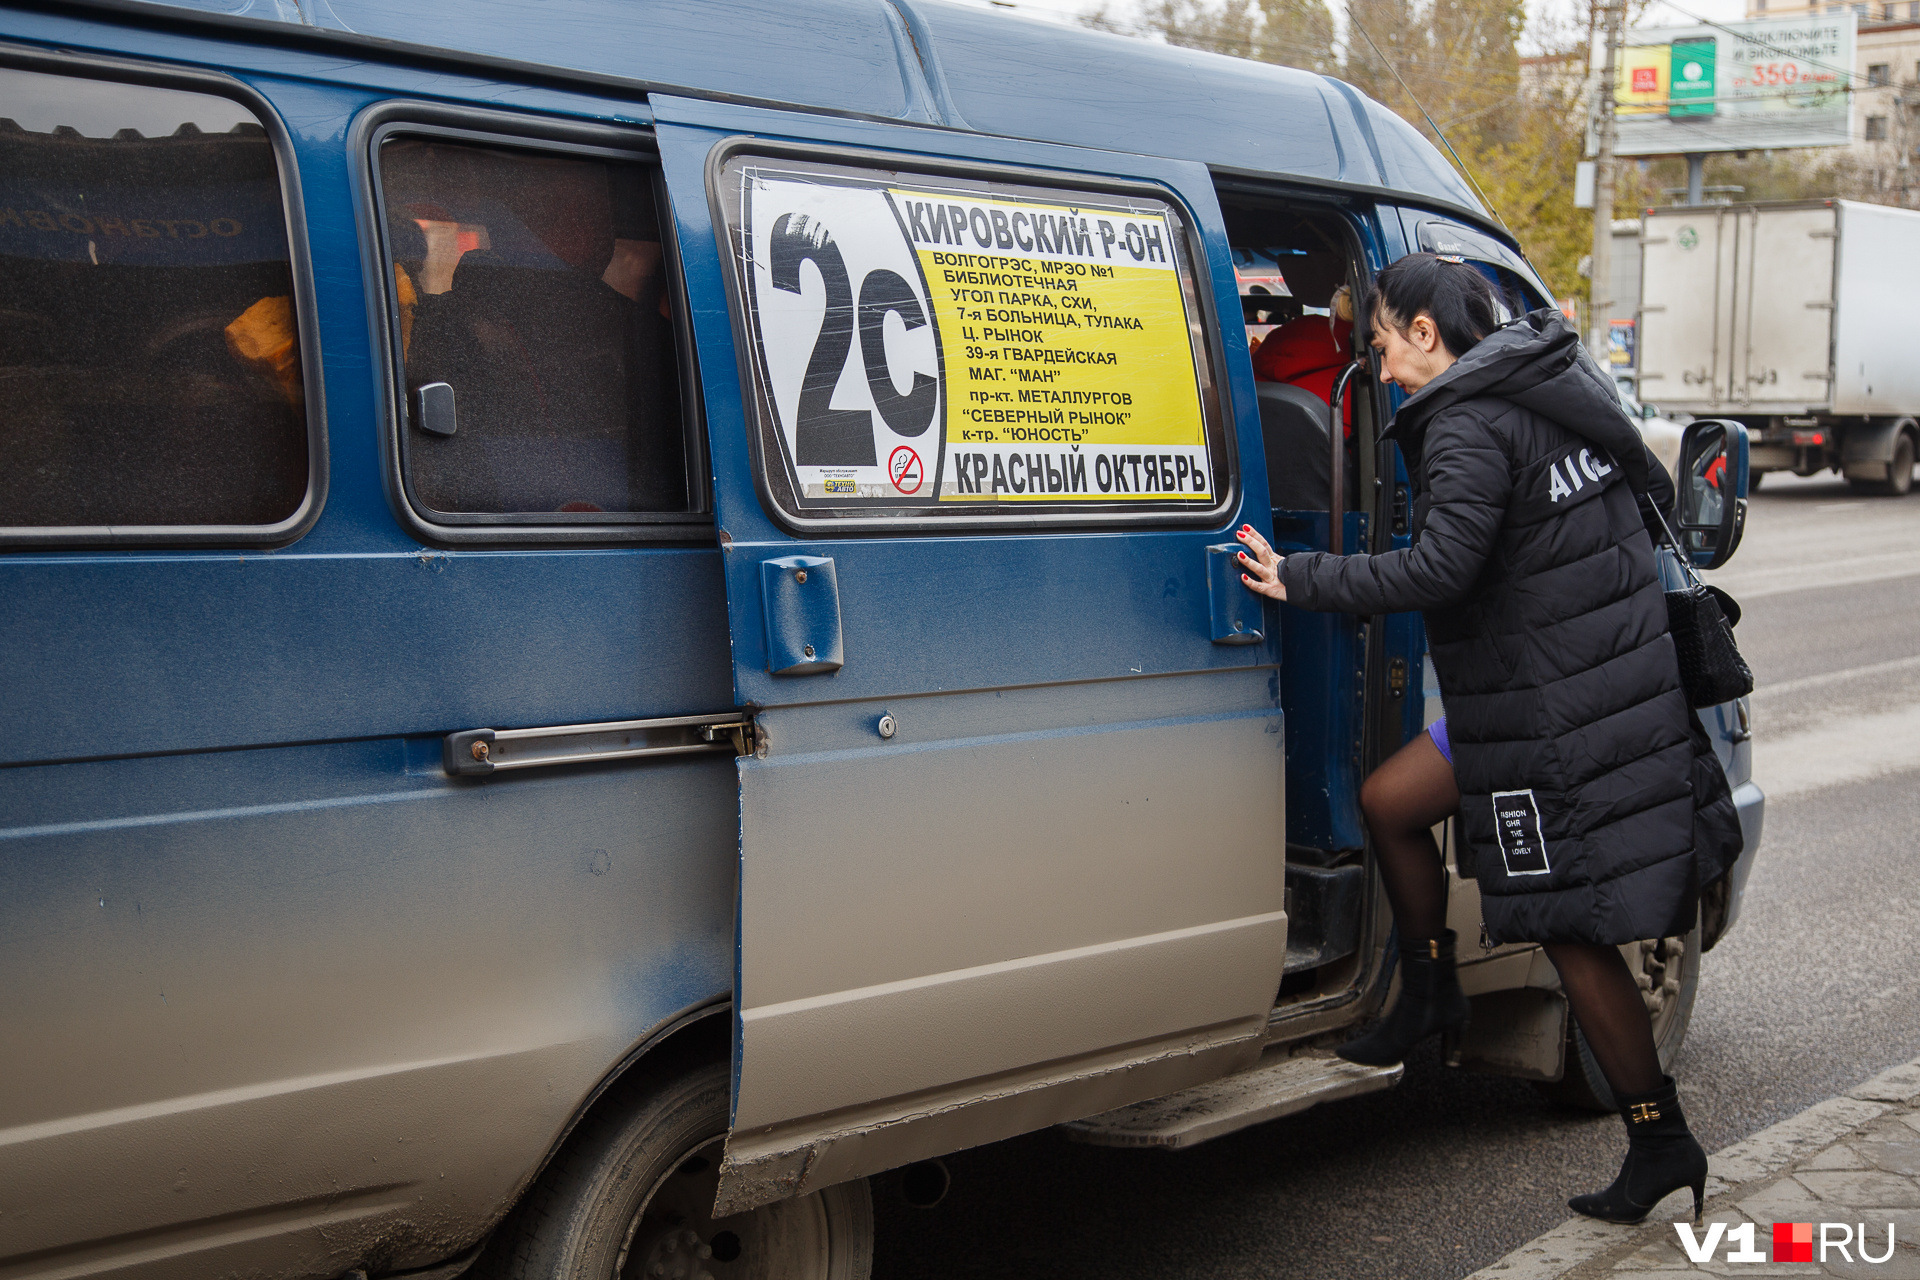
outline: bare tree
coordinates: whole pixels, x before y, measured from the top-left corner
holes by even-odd
[[[1171,44],[1326,73],[1333,73],[1339,68],[1334,49],[1334,23],[1325,0],[1152,0],[1133,23],[1117,17],[1106,4],[1082,16],[1085,25],[1126,35],[1153,34]]]
[[[1584,145],[1585,108],[1581,75],[1546,74],[1523,84],[1519,46],[1526,22],[1523,0],[1347,0],[1348,29],[1340,46],[1327,0],[1157,0],[1132,29],[1097,14],[1086,21],[1131,34],[1152,34],[1174,43],[1337,75],[1393,110],[1437,143],[1436,124],[1493,207],[1517,235],[1551,285],[1568,293],[1577,289],[1576,265],[1591,237],[1591,215],[1573,207],[1573,174]],[[1545,33],[1572,60],[1584,49],[1584,30],[1569,28]]]
[[[1256,58],[1259,12],[1252,0],[1221,0],[1216,4],[1203,0],[1155,0],[1142,11],[1136,24],[1116,18],[1105,3],[1080,18],[1085,25],[1122,34],[1133,35],[1151,31],[1170,44],[1245,58]]]
[[[1295,67],[1323,74],[1336,74],[1339,67],[1335,49],[1333,16],[1325,0],[1259,0],[1263,20],[1257,57],[1264,61]]]

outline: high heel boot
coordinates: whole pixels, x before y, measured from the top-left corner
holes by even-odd
[[[1456,1063],[1469,1018],[1470,1004],[1461,989],[1456,972],[1454,930],[1443,930],[1437,938],[1403,941],[1400,946],[1401,990],[1393,1009],[1369,1031],[1339,1046],[1336,1051],[1341,1058],[1365,1065],[1386,1066],[1401,1062],[1408,1050],[1435,1032],[1443,1034],[1443,1053],[1449,1065]]]
[[[1667,1194],[1684,1187],[1693,1190],[1695,1223],[1700,1219],[1709,1158],[1691,1133],[1677,1100],[1677,1090],[1672,1078],[1664,1075],[1661,1089],[1640,1095],[1617,1094],[1630,1146],[1618,1176],[1605,1191],[1578,1196],[1569,1201],[1570,1207],[1581,1214],[1610,1222],[1628,1224],[1641,1222]]]

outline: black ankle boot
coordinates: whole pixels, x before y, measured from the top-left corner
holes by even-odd
[[[1401,1062],[1407,1051],[1433,1033],[1443,1033],[1443,1052],[1449,1065],[1456,1063],[1471,1007],[1458,982],[1455,960],[1455,932],[1445,929],[1437,938],[1402,942],[1399,954],[1402,973],[1400,994],[1392,1010],[1368,1032],[1339,1046],[1336,1052],[1341,1058],[1366,1065],[1385,1066]]]
[[[1691,1133],[1679,1106],[1673,1078],[1664,1076],[1661,1089],[1641,1095],[1616,1095],[1627,1127],[1629,1149],[1617,1178],[1605,1191],[1575,1197],[1568,1203],[1576,1212],[1605,1221],[1628,1224],[1641,1222],[1667,1194],[1684,1187],[1693,1189],[1695,1223],[1700,1219],[1709,1159]]]

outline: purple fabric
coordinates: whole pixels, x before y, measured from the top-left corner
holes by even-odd
[[[1427,727],[1427,732],[1442,755],[1451,766],[1452,762],[1451,751],[1446,721],[1444,716]]]

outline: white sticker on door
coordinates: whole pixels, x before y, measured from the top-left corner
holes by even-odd
[[[991,186],[952,187],[899,174],[741,159],[728,179],[739,184],[738,265],[757,383],[772,420],[763,447],[779,453],[799,506],[1020,507],[1041,503],[1208,506],[1216,497],[1201,360],[1196,359],[1192,288],[1173,207],[1163,201]]]

